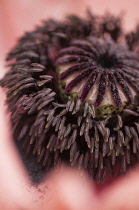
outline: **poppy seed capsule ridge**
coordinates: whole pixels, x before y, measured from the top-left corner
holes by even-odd
[[[87,99],[91,101],[96,108],[102,105],[111,104],[117,107],[121,107],[125,101],[130,104],[134,104],[134,98],[138,93],[138,89],[134,87],[136,82],[137,86],[139,82],[135,79],[139,77],[139,74],[136,69],[136,65],[139,65],[138,56],[133,53],[129,51],[127,47],[119,44],[115,44],[112,40],[104,40],[92,37],[88,37],[87,41],[77,40],[72,41],[70,47],[62,49],[59,54],[61,56],[58,59],[57,63],[61,65],[69,64],[70,66],[67,68],[66,66],[62,68],[62,72],[60,75],[60,79],[65,79],[66,84],[65,91],[67,94],[73,91],[78,92],[78,96],[83,103]]]
[[[1,86],[6,89],[8,109],[11,114],[12,127],[14,132],[15,139],[21,140],[25,152],[30,155],[35,154],[38,161],[48,170],[64,161],[67,165],[76,166],[80,171],[84,170],[95,180],[99,182],[104,182],[106,176],[115,174],[115,168],[122,172],[126,172],[128,168],[138,163],[139,153],[139,125],[138,106],[139,78],[139,58],[136,45],[138,46],[137,31],[125,34],[122,29],[121,18],[107,14],[101,17],[92,14],[88,11],[88,17],[83,19],[76,16],[69,16],[65,21],[47,20],[43,25],[36,28],[33,32],[27,33],[19,40],[17,46],[9,53],[7,60],[10,70],[0,82]]]

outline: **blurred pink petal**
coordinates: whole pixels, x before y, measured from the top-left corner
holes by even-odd
[[[0,17],[1,15],[0,22],[1,27],[0,32],[1,36],[0,40],[2,45],[1,46],[2,52],[0,52],[4,55],[15,44],[18,37],[22,35],[25,31],[33,29],[36,24],[39,24],[42,19],[50,18],[52,17],[58,19],[63,18],[68,14],[73,13],[77,13],[81,15],[83,15],[83,11],[85,11],[85,1],[83,0],[78,0],[74,1],[68,0],[63,1],[61,0],[51,0],[53,1],[43,0],[39,1],[39,0],[34,1],[30,0],[23,0],[25,1],[20,0],[16,1],[17,0],[1,0],[0,5]]]
[[[48,194],[46,197],[47,203],[45,203],[45,204],[47,208],[45,209],[68,210],[89,210],[96,209],[96,207],[98,200],[95,193],[93,184],[87,180],[85,176],[83,177],[82,177],[75,171],[72,169],[64,168],[58,173],[57,173],[52,172],[46,181],[48,188]],[[44,184],[40,185],[43,186],[43,185]]]
[[[109,187],[104,190],[100,197],[100,201],[101,201],[99,205],[100,205],[99,209],[114,210],[138,210],[139,208],[139,201],[138,197],[139,193],[139,170],[138,166],[135,170],[134,168],[133,171],[128,172],[127,175],[124,176],[119,179],[113,184]]]
[[[0,141],[0,184],[1,188],[0,195],[0,199],[10,203],[22,204],[25,207],[28,202],[28,195],[24,192],[26,192],[25,186],[30,183],[29,182],[24,168],[22,164],[21,159],[14,144],[13,143],[10,132],[11,128],[9,124],[9,120],[7,114],[6,116],[6,111],[4,105],[5,98],[4,95],[0,89],[0,95],[1,99],[0,104],[0,132],[1,136]]]

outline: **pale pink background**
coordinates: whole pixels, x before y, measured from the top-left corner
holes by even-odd
[[[101,14],[108,10],[114,14],[118,14],[121,12],[125,12],[124,21],[126,30],[132,29],[139,20],[139,0],[0,0],[0,77],[4,74],[5,70],[4,65],[4,58],[6,54],[15,43],[18,37],[22,35],[24,31],[32,29],[34,25],[39,24],[41,19],[45,19],[49,17],[62,18],[67,14],[72,13],[77,13],[84,17],[85,11],[87,7],[96,13]],[[85,184],[77,177],[72,177],[71,173],[61,175],[56,181],[52,178],[52,183],[55,183],[56,190],[57,194],[52,194],[52,200],[51,204],[60,200],[60,204],[64,201],[71,204],[76,204],[76,201],[80,202],[80,205],[89,203],[88,198],[92,204],[89,209],[104,209],[108,210],[113,209],[119,209],[128,210],[139,209],[139,201],[138,197],[139,193],[139,170],[133,172],[126,177],[122,178],[103,192],[101,196],[97,196],[95,192],[85,189],[90,186],[90,182]],[[30,191],[23,187],[24,184],[30,184],[21,160],[16,149],[12,143],[12,140],[7,128],[9,128],[3,106],[4,96],[0,90],[0,209],[13,210],[17,204],[25,209],[33,209],[29,207],[30,203],[34,203],[34,198],[31,197],[36,195],[35,199],[40,197],[36,192],[32,185]],[[47,199],[44,200],[46,205],[48,200],[48,195],[46,195]],[[75,207],[67,209],[82,209]],[[54,208],[62,210],[66,208]],[[99,204],[100,208],[94,206]],[[91,189],[94,189],[92,184]],[[47,207],[47,209],[53,209],[48,207]],[[9,208],[6,208],[8,204]],[[35,209],[39,209],[32,207]]]

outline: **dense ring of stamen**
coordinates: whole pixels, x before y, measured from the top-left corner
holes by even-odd
[[[138,41],[136,35],[136,40],[129,40],[129,34],[126,38],[128,45],[119,44],[120,40],[125,36],[122,31],[120,19],[109,15],[102,17],[95,16],[90,13],[87,20],[74,16],[70,16],[66,22],[61,22],[50,20],[45,23],[34,31],[26,34],[20,39],[18,45],[9,53],[8,58],[10,70],[0,82],[1,86],[6,87],[7,100],[8,108],[11,113],[11,120],[15,139],[22,140],[22,145],[26,154],[36,154],[38,160],[47,170],[63,161],[71,165],[87,171],[89,175],[99,182],[104,182],[106,175],[113,175],[117,164],[120,172],[124,172],[138,161],[139,155],[139,119],[138,102],[135,101],[135,96],[138,96],[139,87],[137,78],[139,77],[139,63],[138,54],[132,51],[135,45]],[[81,82],[82,87],[76,98],[71,94],[73,89]],[[96,97],[91,99],[91,104],[88,100],[94,88],[97,92]],[[109,90],[112,99],[110,101],[115,106],[108,104],[107,96]],[[58,83],[64,81],[66,85],[65,89],[60,87]],[[68,96],[65,101],[62,97],[63,90],[67,91],[64,95]],[[126,97],[126,103],[123,102]],[[66,82],[68,78],[70,82]],[[62,66],[64,63],[64,70]]]

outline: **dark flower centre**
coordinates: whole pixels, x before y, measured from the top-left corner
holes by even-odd
[[[109,69],[113,67],[114,67],[117,62],[117,60],[116,56],[112,55],[108,55],[107,53],[105,54],[100,55],[97,61],[97,65],[103,67],[101,68],[107,69],[108,68]]]
[[[60,69],[60,78],[65,84],[65,92],[67,95],[77,93],[79,99],[84,102],[89,100],[93,104],[95,108],[105,105],[112,105],[116,107],[122,107],[126,101],[129,104],[134,104],[134,99],[138,92],[138,88],[136,84],[138,81],[133,82],[139,74],[136,70],[137,66],[139,62],[137,56],[131,51],[129,51],[127,45],[118,44],[111,40],[105,39],[99,39],[91,36],[84,40],[73,40],[70,46],[67,48],[62,49],[59,53],[59,57],[57,61]],[[132,66],[132,71],[129,70]]]

